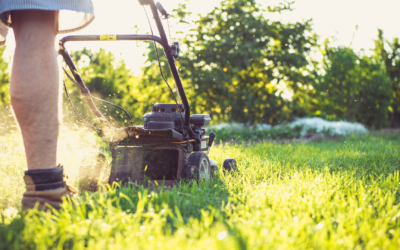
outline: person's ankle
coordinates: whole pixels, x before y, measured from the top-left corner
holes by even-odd
[[[26,170],[25,173],[24,179],[26,186],[26,191],[23,195],[22,204],[24,210],[38,206],[38,209],[43,210],[47,210],[49,206],[59,209],[64,197],[67,196],[71,197],[77,193],[76,189],[66,184],[63,179],[64,177],[63,168],[60,164],[55,168],[50,169],[32,170]]]
[[[57,166],[56,168],[48,169],[30,170],[26,170],[25,173],[24,180],[27,186],[27,190],[28,192],[28,186],[35,189],[31,191],[43,191],[52,190],[65,187],[63,180],[63,167]]]

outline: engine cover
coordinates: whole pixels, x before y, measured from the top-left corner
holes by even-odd
[[[182,119],[184,116],[184,108],[182,104],[179,105],[175,104],[156,103],[153,108],[151,113],[147,113],[143,116],[144,124],[144,129],[168,129],[170,128],[182,133],[183,131],[183,126]],[[181,116],[180,111],[182,112],[182,118]]]
[[[143,116],[144,124],[144,129],[173,129],[178,132],[183,133],[183,118],[185,117],[183,104],[176,104],[156,103],[153,108],[151,113],[147,113]],[[208,114],[195,114],[190,116],[190,124],[197,127],[202,127],[205,125],[210,123],[211,119]]]

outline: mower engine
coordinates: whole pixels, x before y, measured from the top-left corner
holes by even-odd
[[[164,182],[164,185],[172,185],[177,181],[183,178],[202,180],[200,179],[209,180],[213,174],[218,169],[216,163],[208,158],[208,151],[212,144],[215,134],[211,132],[210,136],[206,136],[204,126],[210,123],[211,119],[208,114],[196,114],[190,116],[191,129],[199,135],[200,143],[195,140],[184,140],[183,130],[184,106],[175,104],[158,103],[154,105],[151,113],[147,113],[143,116],[144,126],[142,130],[135,129],[135,133],[130,132],[130,137],[123,140],[112,143],[113,158],[110,178],[109,182],[120,181],[124,184],[130,183],[147,184],[146,182],[150,181],[159,183]]]
[[[173,129],[179,133],[183,133],[183,128],[184,108],[182,104],[167,104],[165,103],[159,104],[158,103],[154,105],[151,113],[147,113],[143,116],[144,124],[144,128],[152,130]],[[207,151],[207,138],[205,138],[205,131],[204,126],[210,123],[211,119],[208,114],[196,114],[190,116],[190,123],[192,127],[192,130],[198,132],[200,136],[201,144],[194,145],[194,151]]]

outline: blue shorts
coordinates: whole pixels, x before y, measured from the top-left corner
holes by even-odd
[[[59,28],[58,32],[59,34],[71,32],[79,30],[87,26],[94,18],[94,12],[93,5],[91,0],[0,0],[0,46],[5,45],[6,36],[8,32],[8,28],[12,26],[11,11],[20,10],[27,10],[31,9],[53,11],[59,11]]]

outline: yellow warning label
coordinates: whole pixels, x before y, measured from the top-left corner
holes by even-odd
[[[117,36],[115,35],[100,35],[100,40],[117,40]]]

